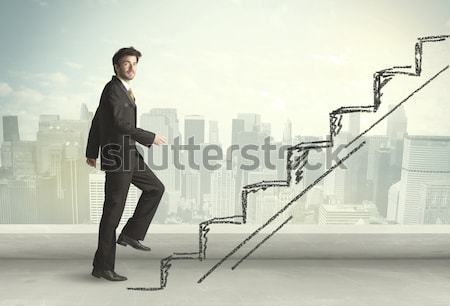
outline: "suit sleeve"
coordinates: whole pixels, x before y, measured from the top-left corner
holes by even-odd
[[[123,104],[123,101],[115,90],[114,88],[110,88],[107,94],[106,98],[112,109],[113,123],[114,127],[118,129],[122,134],[129,135],[133,139],[139,143],[145,146],[150,147],[153,143],[155,137],[155,133],[148,131],[132,126],[129,120],[125,120],[125,108]]]
[[[89,133],[86,149],[86,157],[88,158],[97,159],[99,152],[100,141],[99,112],[99,107],[96,112],[92,121],[91,126]]]

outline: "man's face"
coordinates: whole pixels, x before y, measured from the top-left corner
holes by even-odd
[[[128,81],[133,79],[136,73],[137,65],[137,60],[136,56],[135,56],[130,55],[122,57],[119,61],[119,65],[115,65],[117,75],[123,79]]]

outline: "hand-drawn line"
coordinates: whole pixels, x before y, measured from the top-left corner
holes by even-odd
[[[168,275],[168,271],[171,266],[170,262],[173,260],[191,260],[196,259],[195,257],[182,255],[184,253],[173,253],[181,256],[173,257],[173,254],[161,260],[160,265],[160,270],[164,273],[160,273],[160,287],[127,287],[128,290],[149,291],[156,291],[164,289],[167,283]],[[195,253],[186,253],[189,254],[197,254]]]
[[[217,264],[202,277],[199,281],[200,282],[221,264],[239,249],[248,241],[252,238],[263,228],[269,224],[272,220],[272,218],[261,227],[257,229],[253,234],[249,236],[240,244],[228,254]],[[423,88],[433,80],[440,74],[446,70],[450,66],[446,66],[445,68],[440,71],[428,80],[417,89],[412,92],[408,97],[402,100],[398,105],[407,101],[413,95],[419,91]],[[361,133],[350,141],[350,142],[345,145],[345,149],[349,146],[362,136],[363,134],[367,133],[367,130]],[[369,128],[372,128],[381,122],[383,120],[378,120]],[[383,119],[393,112],[391,111],[382,117]],[[314,183],[308,186],[308,190],[313,187]],[[302,191],[301,195],[305,194]]]
[[[340,165],[352,155],[366,144],[365,140],[356,147],[334,165],[331,167],[319,177],[315,181],[309,185],[300,193],[289,202],[281,209],[269,219],[265,223],[252,233],[246,238],[230,252],[226,255],[217,263],[200,278],[197,282],[200,283],[216,269],[226,260],[232,255],[236,252],[250,240],[255,236],[264,228],[267,226],[289,207],[305,194],[313,187]]]
[[[381,117],[370,126],[351,141],[345,145],[345,149],[349,146],[354,142],[364,135],[368,132],[388,116],[403,104],[411,98],[411,97],[422,89],[441,74],[449,68],[449,64],[441,70],[412,92],[405,98],[394,106],[391,110]]]
[[[376,112],[381,104],[382,89],[395,75],[420,76],[422,71],[422,64],[423,44],[430,42],[437,42],[446,40],[450,35],[439,35],[418,38],[415,47],[415,67],[414,72],[405,71],[405,69],[411,69],[413,66],[395,66],[375,72],[373,78],[373,85],[374,101],[373,105],[359,106],[351,106],[341,107],[329,113],[330,133],[328,140],[307,142],[303,142],[288,148],[286,162],[287,178],[284,180],[277,180],[263,181],[256,183],[243,186],[241,194],[241,198],[242,214],[225,217],[217,217],[204,221],[199,224],[199,251],[187,253],[175,253],[165,258],[161,259],[160,270],[160,287],[150,288],[127,288],[130,290],[160,290],[165,288],[172,260],[197,259],[201,261],[206,259],[207,244],[208,240],[207,235],[210,230],[209,226],[213,224],[245,224],[247,217],[247,198],[250,193],[255,193],[261,190],[264,191],[268,188],[275,187],[291,187],[292,173],[295,170],[295,183],[297,184],[303,179],[304,168],[308,161],[308,154],[311,149],[328,148],[334,146],[334,138],[338,135],[342,128],[342,119],[344,114],[356,112]],[[447,66],[413,92],[396,107],[386,114],[372,126],[347,144],[346,148],[393,112],[403,103],[409,100],[412,96],[423,88],[449,67]],[[298,198],[310,189],[306,187],[298,196]],[[252,237],[258,233],[258,229],[251,236]],[[294,157],[294,152],[301,155]]]
[[[294,217],[292,216],[291,216],[288,218],[280,225],[274,230],[266,237],[260,242],[244,256],[238,261],[233,265],[231,269],[233,270],[241,263],[258,248],[271,237],[277,232]]]

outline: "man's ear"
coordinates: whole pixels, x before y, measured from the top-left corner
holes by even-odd
[[[117,76],[117,70],[118,72],[119,65],[115,64],[114,65],[114,70]]]

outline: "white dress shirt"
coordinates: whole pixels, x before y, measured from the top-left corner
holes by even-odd
[[[122,83],[125,87],[128,92],[131,88],[130,84],[128,84],[130,83],[126,81],[117,75],[117,77]],[[134,95],[134,92],[133,93]]]

